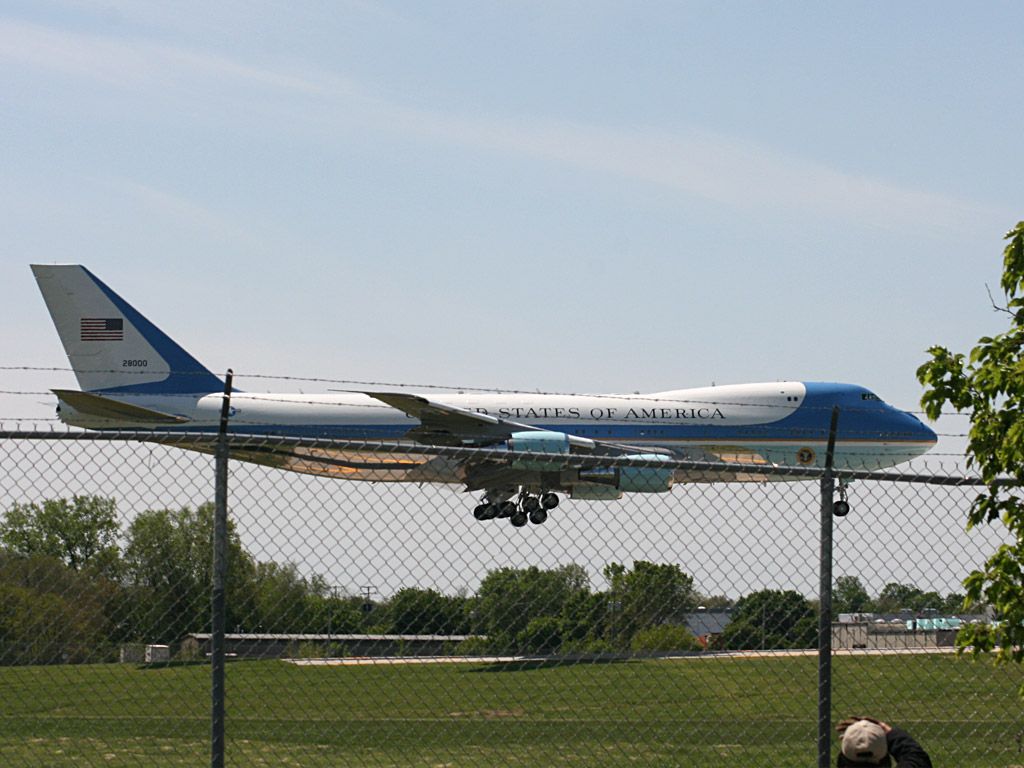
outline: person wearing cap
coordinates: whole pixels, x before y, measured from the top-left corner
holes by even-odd
[[[858,766],[892,766],[895,758],[896,768],[932,768],[932,763],[927,753],[907,732],[871,717],[853,717],[841,721],[836,728],[842,738],[840,753],[836,762],[839,768]]]

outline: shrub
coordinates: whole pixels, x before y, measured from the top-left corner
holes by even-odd
[[[299,644],[297,651],[296,657],[302,659],[312,659],[325,658],[325,649],[322,644],[311,642],[304,642]]]
[[[517,635],[518,645],[527,653],[552,653],[558,650],[561,645],[561,623],[558,618],[551,616],[542,616],[530,620],[525,629]]]
[[[690,651],[701,650],[700,644],[686,626],[664,624],[640,630],[634,634],[631,643],[631,650],[638,652]]]
[[[452,655],[461,656],[481,656],[491,654],[491,649],[489,641],[486,637],[476,636],[471,636],[455,645],[452,651]]]
[[[616,648],[612,643],[603,638],[591,638],[586,640],[573,641],[565,642],[560,650],[561,653],[565,655],[591,657],[607,657],[612,656],[617,657],[622,655],[621,649]]]

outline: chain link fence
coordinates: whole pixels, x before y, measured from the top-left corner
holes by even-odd
[[[678,485],[668,494],[627,494],[621,501],[562,501],[542,526],[473,519],[477,498],[450,486],[357,482],[305,475],[232,460],[229,465],[229,569],[226,585],[226,756],[230,765],[361,766],[810,766],[817,760],[819,483],[816,479]],[[6,433],[0,441],[0,763],[7,765],[195,765],[210,761],[210,596],[215,482],[213,453],[136,440]],[[946,478],[951,468],[920,460],[901,481],[859,480],[849,486],[850,515],[834,520],[832,660],[832,720],[870,714],[907,729],[928,749],[936,766],[1023,766],[1019,669],[960,657],[952,651],[959,623],[991,620],[982,606],[963,611],[961,581],[1005,539],[999,526],[963,530],[975,489]]]

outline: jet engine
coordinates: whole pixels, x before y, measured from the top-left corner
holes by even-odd
[[[670,491],[673,481],[673,469],[669,467],[629,467],[598,467],[579,470],[579,482],[584,483],[609,486],[623,492],[662,493]],[[658,454],[633,454],[622,458],[652,461],[666,461],[666,456]]]
[[[508,450],[541,455],[536,458],[515,459],[514,466],[525,469],[550,470],[556,462],[546,459],[542,454],[555,455],[567,455],[574,449],[588,451],[594,448],[594,441],[560,432],[538,431],[513,432],[505,444]]]

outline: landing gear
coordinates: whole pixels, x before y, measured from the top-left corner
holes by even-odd
[[[832,508],[832,512],[835,517],[845,517],[850,512],[850,506],[847,500],[847,483],[843,481],[839,481],[837,488],[839,496],[839,500],[834,502]]]
[[[478,520],[488,520],[496,518],[508,518],[514,527],[522,527],[529,523],[540,525],[548,520],[548,512],[558,506],[560,500],[556,493],[547,491],[538,495],[522,490],[514,501],[510,498],[515,491],[489,491],[479,505],[474,508],[474,517]]]
[[[512,516],[515,512],[517,508],[517,503],[507,500],[498,502],[485,502],[475,507],[473,512],[474,516],[477,520],[487,520],[497,518],[507,518]]]

